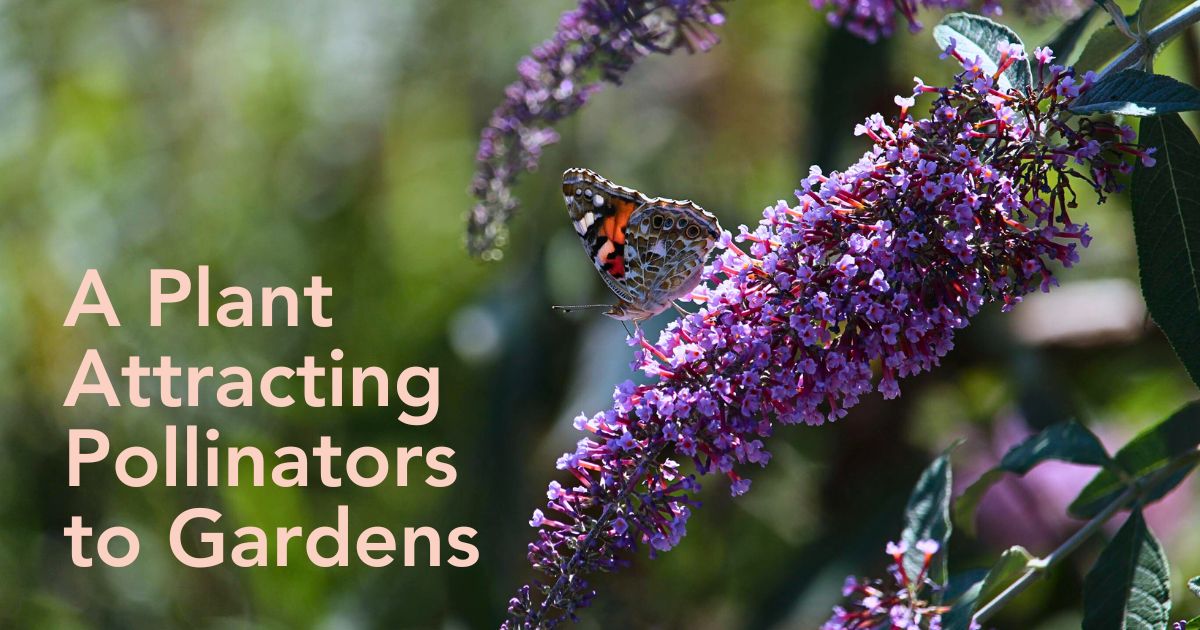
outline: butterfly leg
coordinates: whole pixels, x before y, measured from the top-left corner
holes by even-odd
[[[681,315],[685,317],[691,314],[691,313],[681,307],[677,301],[672,301],[671,303],[675,310]]]
[[[630,337],[634,336],[634,332],[630,330],[628,326],[624,320],[622,320],[621,323],[627,334]],[[637,324],[635,321],[635,330],[637,330]]]

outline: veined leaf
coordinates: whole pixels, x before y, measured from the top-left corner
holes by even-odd
[[[1135,69],[1126,69],[1106,77],[1098,82],[1072,103],[1069,110],[1077,114],[1103,113],[1136,116],[1154,116],[1175,112],[1200,110],[1200,90],[1167,76],[1151,74]]]
[[[1169,572],[1166,558],[1158,542],[1146,526],[1140,510],[1135,510],[1100,555],[1095,564],[1085,577],[1083,630],[1135,629],[1157,630],[1168,627],[1170,606]]]
[[[916,541],[931,540],[938,542],[941,548],[929,570],[929,577],[939,584],[945,578],[946,550],[951,531],[949,512],[951,489],[950,452],[955,446],[951,446],[924,471],[910,495],[905,513],[905,525],[901,539],[909,546],[903,562],[909,576],[916,576],[922,569],[924,562],[924,554],[915,548]]]
[[[1050,426],[1013,447],[1006,453],[999,465],[985,473],[956,499],[954,507],[955,522],[967,532],[974,532],[974,515],[977,505],[988,489],[1000,480],[1006,472],[1024,475],[1035,466],[1045,461],[1056,460],[1085,465],[1112,466],[1112,460],[1097,437],[1083,425],[1073,421],[1069,421]]]
[[[1133,175],[1131,194],[1142,291],[1152,318],[1163,331],[1194,381],[1200,385],[1200,144],[1179,115],[1173,114],[1140,121],[1140,143],[1157,148],[1155,167],[1148,167],[1138,164]]]
[[[1117,452],[1113,459],[1128,478],[1142,479],[1155,474],[1170,463],[1173,458],[1195,449],[1200,443],[1200,400],[1186,405],[1160,422],[1142,432]],[[1080,518],[1091,518],[1097,514],[1127,487],[1127,482],[1109,469],[1098,473],[1071,504],[1068,509],[1071,514]],[[1160,498],[1174,488],[1191,471],[1189,466],[1170,476],[1153,487],[1146,489],[1141,499],[1141,505],[1146,505]]]

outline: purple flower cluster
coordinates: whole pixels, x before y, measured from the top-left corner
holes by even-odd
[[[918,9],[929,9],[945,12],[975,9],[985,15],[997,16],[1003,12],[1000,0],[811,0],[813,7],[826,12],[826,16],[831,25],[844,28],[855,35],[872,42],[892,36],[898,16],[902,16],[912,32],[921,30],[923,26],[916,16]],[[1073,0],[1019,0],[1013,4],[1019,13],[1035,18],[1053,17],[1066,18],[1079,13],[1079,5]]]
[[[1134,145],[1132,129],[1084,118],[1068,126],[1064,108],[1092,82],[1056,64],[1049,50],[1037,50],[1033,85],[1027,90],[1000,89],[997,78],[1025,52],[1005,45],[995,73],[949,49],[964,68],[951,87],[916,86],[912,98],[897,98],[900,114],[890,122],[876,114],[855,130],[874,145],[848,170],[826,174],[814,169],[797,192],[798,203],[769,206],[755,230],[742,229],[743,250],[725,233],[720,253],[705,270],[705,281],[693,294],[701,310],[672,323],[653,345],[637,334],[634,367],[652,376],[652,385],[620,384],[610,410],[576,419],[575,426],[588,435],[556,463],[572,480],[550,484],[546,507],[532,515],[537,538],[529,547],[529,560],[547,579],[525,586],[510,602],[508,628],[549,627],[573,615],[595,595],[584,576],[614,569],[635,549],[648,546],[651,555],[671,549],[684,537],[698,483],[679,462],[690,462],[698,475],[718,471],[729,477],[735,496],[750,488],[736,467],[770,461],[763,443],[777,424],[818,424],[841,417],[863,396],[877,389],[886,398],[899,396],[898,378],[931,369],[952,347],[954,334],[987,302],[1000,302],[1007,310],[1029,292],[1055,284],[1050,264],[1072,265],[1089,239],[1086,227],[1071,220],[1078,185],[1104,195],[1117,189],[1113,172],[1128,170],[1131,154],[1153,163],[1148,151]],[[928,118],[913,119],[910,110],[921,95],[933,96]]]
[[[942,626],[941,616],[949,610],[948,606],[937,605],[931,601],[941,587],[928,578],[928,571],[933,557],[939,550],[939,544],[932,540],[922,540],[915,544],[916,549],[923,553],[924,563],[917,576],[909,576],[905,569],[903,559],[908,549],[905,543],[888,543],[885,550],[894,560],[888,568],[890,583],[880,580],[862,581],[852,576],[846,578],[841,595],[849,600],[843,605],[835,607],[829,620],[822,625],[821,630],[866,630],[876,628],[891,630],[939,630]]]
[[[725,22],[719,0],[580,0],[578,7],[562,14],[555,36],[536,47],[518,65],[519,79],[505,89],[505,99],[495,110],[482,134],[476,157],[476,173],[470,190],[478,201],[468,217],[468,245],[473,253],[495,257],[505,237],[505,225],[518,205],[511,189],[519,173],[536,168],[544,147],[558,140],[553,124],[579,110],[604,82],[618,83],[635,62],[652,53],[669,53],[681,48],[692,51],[709,49],[717,40],[710,29]]]

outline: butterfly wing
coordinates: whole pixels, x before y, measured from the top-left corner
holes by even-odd
[[[634,289],[645,296],[644,305],[650,310],[658,311],[691,292],[698,283],[703,268],[720,234],[720,227],[715,217],[692,202],[666,199],[654,199],[639,208],[631,215],[626,234],[626,257],[631,273],[627,274]]]
[[[609,288],[623,301],[636,304],[642,302],[645,296],[632,287],[640,285],[637,272],[630,269],[626,256],[626,229],[635,211],[651,200],[636,190],[618,186],[588,169],[573,168],[566,171],[563,177],[563,194],[573,225],[594,265]]]

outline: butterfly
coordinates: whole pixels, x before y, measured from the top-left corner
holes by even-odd
[[[636,190],[616,185],[588,169],[572,168],[564,172],[562,186],[569,215],[587,253],[606,284],[619,299],[615,305],[594,305],[554,307],[564,311],[586,308],[610,308],[605,314],[615,319],[633,322],[635,326],[671,306],[686,314],[674,301],[689,294],[699,283],[703,268],[721,233],[717,218],[691,201],[649,197]]]

